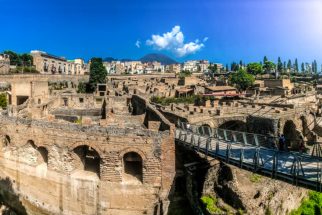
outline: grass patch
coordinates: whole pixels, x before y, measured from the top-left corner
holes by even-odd
[[[200,198],[202,199],[201,200],[203,204],[206,208],[208,212],[210,212],[212,214],[221,214],[224,212],[219,208],[217,206],[217,199],[215,197],[209,196],[204,196]]]
[[[300,206],[297,210],[293,210],[290,214],[291,215],[321,215],[322,213],[322,193],[313,191],[310,191],[309,193],[309,197],[303,200]]]
[[[262,180],[262,176],[258,174],[254,173],[253,173],[250,178],[250,181],[254,183],[257,183],[261,181]]]

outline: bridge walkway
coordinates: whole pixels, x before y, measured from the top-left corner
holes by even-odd
[[[322,150],[321,143],[315,143],[312,155],[304,153],[294,152],[279,151],[274,137],[244,132],[233,131],[221,129],[214,129],[192,126],[183,123],[179,123],[176,129],[175,136],[177,143],[182,144],[208,156],[219,159],[242,168],[265,174],[274,178],[290,182],[296,185],[300,185],[322,192],[322,182],[321,178],[322,172]]]

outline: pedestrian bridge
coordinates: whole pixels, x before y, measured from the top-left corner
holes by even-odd
[[[279,151],[277,145],[278,139],[275,137],[243,132],[220,129],[215,129],[208,127],[200,127],[186,124],[186,123],[179,122],[177,126],[175,134],[176,142],[208,156],[221,160],[239,167],[268,175],[273,178],[290,182],[297,186],[299,185],[322,192],[322,182],[321,178],[322,172],[322,143],[316,143],[312,144],[312,150],[311,154],[296,152]]]

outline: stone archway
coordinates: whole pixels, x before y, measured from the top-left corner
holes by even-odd
[[[286,143],[289,146],[293,149],[298,149],[300,141],[301,141],[302,136],[300,131],[298,130],[297,129],[296,125],[293,120],[287,120],[284,125],[283,129],[283,133],[285,137]]]
[[[227,121],[218,126],[218,128],[222,129],[238,131],[243,131],[243,132],[247,131],[247,125],[244,121],[238,120],[231,120]]]
[[[212,132],[211,127],[209,124],[203,124],[199,127],[198,128],[198,132],[202,135],[211,136]]]
[[[143,160],[141,156],[138,153],[134,152],[128,152],[123,155],[123,160],[122,158],[123,164],[123,181],[127,183],[134,184],[142,183],[143,181]]]
[[[37,167],[36,168],[37,172],[42,172],[43,174],[47,170],[48,162],[48,151],[44,146],[38,147],[33,140],[28,140],[27,143],[19,147],[19,160],[31,166]]]
[[[80,145],[73,149],[73,153],[77,156],[74,156],[74,162],[75,162],[74,166],[76,171],[78,171],[80,175],[84,176],[91,175],[96,175],[100,178],[100,167],[101,159],[98,152],[93,148],[89,146],[85,145]]]

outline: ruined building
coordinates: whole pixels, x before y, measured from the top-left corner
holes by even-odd
[[[95,214],[124,215],[147,214],[166,214],[169,203],[169,197],[175,174],[174,141],[174,126],[143,98],[136,95],[129,97],[104,96],[100,106],[91,95],[76,95],[67,90],[53,94],[43,89],[43,96],[30,91],[25,100],[21,98],[12,98],[12,102],[8,109],[0,113],[0,133],[2,141],[0,147],[0,194],[7,197],[7,205],[13,208],[20,214]],[[45,83],[30,83],[32,89],[40,88],[45,89]],[[18,83],[15,83],[13,89],[19,91]]]

